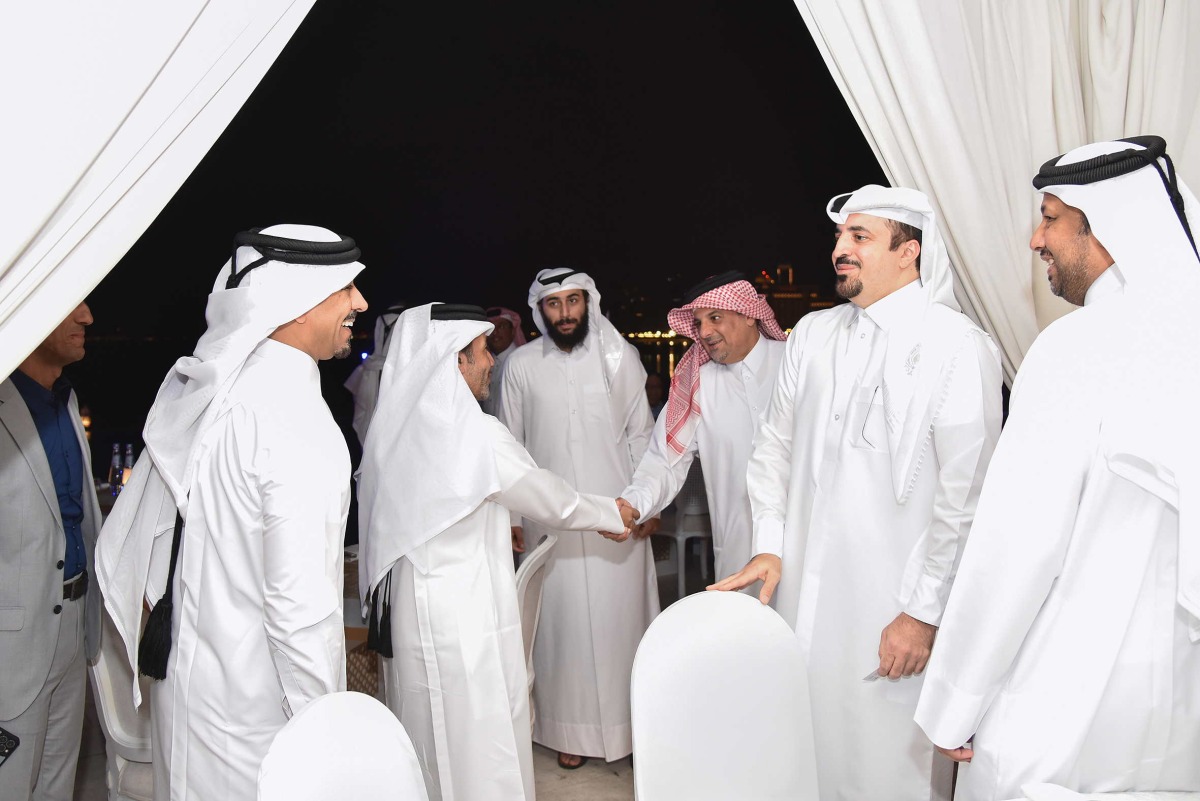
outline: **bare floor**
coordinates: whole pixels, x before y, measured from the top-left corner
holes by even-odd
[[[629,757],[608,764],[600,759],[591,759],[587,764],[576,770],[565,770],[557,766],[557,753],[538,745],[534,745],[534,766],[537,797],[539,801],[631,801],[633,797],[633,769]],[[89,685],[80,761],[75,784],[75,801],[106,801],[104,738],[98,721]],[[660,597],[663,608],[678,599],[677,580],[675,575],[662,575],[659,580]],[[691,593],[700,590],[707,582],[700,576],[698,560],[694,551],[688,557],[687,585]],[[661,551],[666,542],[656,545],[656,551]]]

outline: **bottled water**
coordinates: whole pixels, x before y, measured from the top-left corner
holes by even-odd
[[[112,456],[108,477],[108,481],[111,495],[115,497],[119,495],[122,485],[123,468],[121,458],[120,443],[113,443]]]
[[[121,482],[122,486],[128,482],[134,466],[133,445],[132,443],[126,445]]]

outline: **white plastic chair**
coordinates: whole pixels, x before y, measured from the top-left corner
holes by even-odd
[[[640,643],[633,666],[631,689],[635,794],[638,801],[700,801],[735,798],[816,801],[817,779],[806,667],[796,635],[775,611],[743,593],[705,592],[682,599],[657,616]]]
[[[105,608],[102,612],[102,645],[94,663],[90,665],[89,673],[98,714],[106,745],[106,781],[109,801],[153,801],[153,771],[151,746],[150,681],[140,677],[142,702],[139,710],[134,708],[132,694],[133,671],[128,663],[121,638]]]
[[[697,458],[692,464],[687,477],[674,502],[675,514],[673,531],[658,532],[673,539],[673,557],[666,561],[674,561],[678,587],[678,598],[682,599],[686,594],[686,556],[688,540],[699,539],[701,572],[703,578],[708,578],[708,550],[704,540],[712,538],[711,525],[706,491],[700,462]],[[693,525],[688,527],[689,518]],[[662,571],[668,576],[669,571]]]
[[[521,618],[524,649],[527,667],[531,725],[535,716],[532,693],[534,680],[533,652],[540,612],[545,573],[544,568],[558,539],[558,534],[551,532],[541,541],[533,551],[527,554],[516,572],[516,588],[518,604],[518,612]]]
[[[387,707],[368,695],[356,692],[340,692],[323,696],[304,706],[276,735],[258,772],[258,801],[327,801],[340,798],[385,798],[394,801],[429,801],[422,771],[409,736],[395,716]]]

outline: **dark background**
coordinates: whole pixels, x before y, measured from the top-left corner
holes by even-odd
[[[688,285],[729,268],[753,273],[785,263],[795,265],[798,281],[830,286],[831,225],[822,211],[830,195],[885,180],[793,4],[787,0],[702,1],[378,3],[320,0],[253,95],[160,216],[89,298],[94,315],[87,360],[67,370],[92,413],[97,470],[104,470],[113,440],[140,442],[141,425],[163,375],[177,357],[190,353],[204,326],[203,305],[236,231],[283,222],[318,224],[357,239],[367,268],[357,281],[372,308],[356,328],[367,349],[375,312],[398,300],[413,305],[434,300],[510,306],[529,319],[525,293],[537,269],[564,264],[589,271],[597,281],[607,310],[622,330],[665,329],[665,313]],[[325,396],[348,430],[350,395],[339,387],[354,364],[349,360],[322,365]]]

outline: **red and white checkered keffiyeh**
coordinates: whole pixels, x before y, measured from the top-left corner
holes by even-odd
[[[672,330],[694,341],[678,364],[672,379],[666,411],[666,441],[675,458],[681,457],[688,449],[700,420],[701,410],[697,400],[701,367],[711,359],[707,351],[698,340],[698,326],[692,313],[694,309],[705,308],[719,309],[737,312],[757,320],[761,334],[771,339],[782,341],[787,339],[764,296],[757,293],[753,285],[745,280],[737,280],[713,289],[681,307],[670,310],[667,320]]]
[[[499,320],[503,319],[507,320],[511,323],[514,334],[513,344],[518,347],[526,343],[526,338],[522,326],[521,316],[516,312],[505,307],[489,307],[487,310],[487,320],[495,325]]]

